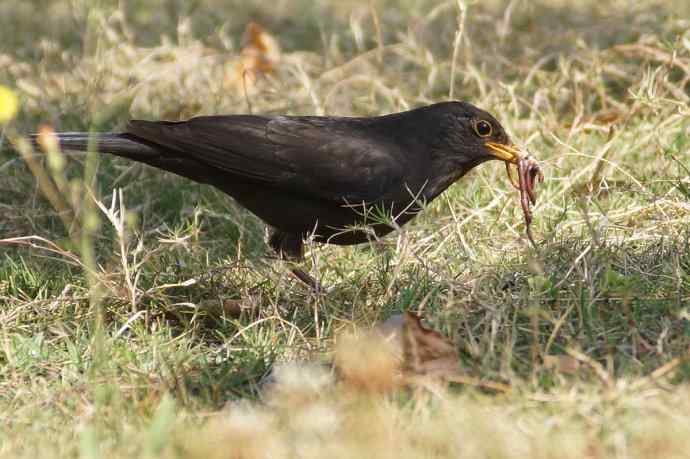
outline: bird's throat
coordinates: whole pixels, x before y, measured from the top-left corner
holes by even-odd
[[[486,160],[482,159],[469,162],[459,162],[451,160],[440,162],[434,167],[435,172],[425,188],[424,195],[428,203],[465,175],[472,169]]]

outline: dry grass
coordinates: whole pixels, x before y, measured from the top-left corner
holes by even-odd
[[[690,444],[690,367],[685,360],[690,344],[690,8],[685,1],[425,1],[319,2],[279,0],[270,4],[214,0],[101,2],[4,0],[0,6],[0,84],[13,88],[22,101],[19,117],[2,131],[2,143],[45,122],[60,130],[118,129],[131,117],[178,119],[207,113],[381,114],[455,97],[493,111],[514,137],[542,160],[547,177],[540,189],[533,230],[541,246],[537,252],[526,243],[520,207],[500,165],[486,164],[449,190],[402,231],[366,248],[312,247],[307,265],[335,288],[325,296],[308,293],[280,263],[267,260],[262,224],[220,193],[124,160],[96,156],[23,153],[46,176],[39,181],[17,152],[0,149],[0,453],[0,457],[458,457],[631,458],[686,457]],[[422,304],[428,323],[456,341],[467,377],[510,384],[509,394],[466,387],[387,390],[391,375],[382,347],[367,341],[338,352],[353,365],[341,380],[319,363],[331,360],[340,332],[374,324]],[[280,59],[266,75],[244,85],[238,74],[243,29],[252,19],[266,27],[280,45]]]

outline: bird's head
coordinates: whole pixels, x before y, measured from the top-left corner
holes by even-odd
[[[440,130],[435,132],[437,139],[435,162],[435,170],[442,172],[430,181],[426,197],[432,199],[452,183],[477,165],[489,160],[496,159],[504,161],[508,177],[514,187],[520,191],[521,201],[529,239],[535,244],[529,226],[532,219],[530,204],[536,204],[536,196],[534,192],[534,184],[544,179],[539,164],[532,156],[516,147],[511,141],[500,123],[489,113],[465,102],[446,102],[427,107],[434,118],[425,124],[429,127],[432,123]],[[511,164],[518,167],[518,183],[513,179],[510,168]]]
[[[443,140],[446,153],[458,161],[471,167],[489,160],[496,159],[514,164],[527,155],[513,145],[501,124],[489,113],[465,102],[447,102],[439,104],[434,107],[442,117]]]
[[[452,101],[435,104],[422,109],[427,115],[423,127],[426,131],[426,138],[434,137],[434,146],[432,150],[434,169],[433,177],[429,182],[427,197],[432,199],[476,166],[490,160],[502,160],[505,164],[509,179],[516,188],[523,190],[533,196],[532,188],[536,177],[542,178],[540,169],[536,160],[513,144],[502,126],[491,114],[468,103]],[[510,164],[518,167],[520,183],[514,180],[510,171]],[[527,182],[525,173],[531,177]]]

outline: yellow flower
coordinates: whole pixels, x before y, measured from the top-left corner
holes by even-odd
[[[0,124],[6,123],[13,119],[16,115],[19,107],[19,102],[17,97],[13,91],[8,88],[4,86],[0,85]]]

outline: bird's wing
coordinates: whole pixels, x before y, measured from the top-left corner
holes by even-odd
[[[127,132],[150,145],[164,147],[166,153],[199,161],[232,178],[255,181],[284,191],[308,195],[312,198],[356,203],[376,201],[401,185],[405,168],[404,157],[394,140],[381,138],[365,119],[348,118],[300,117],[266,117],[247,115],[198,117],[184,122],[131,121]]]

